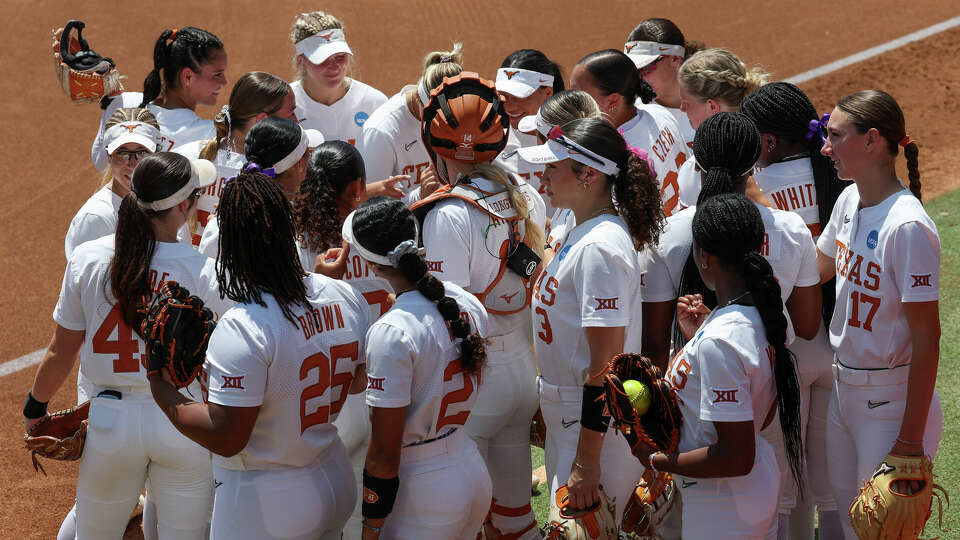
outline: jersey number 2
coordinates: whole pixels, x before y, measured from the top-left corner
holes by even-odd
[[[329,358],[323,352],[319,352],[304,359],[299,372],[300,380],[304,381],[315,368],[317,372],[317,381],[304,389],[301,394],[300,403],[301,435],[313,425],[329,422],[330,415],[339,413],[347,396],[349,387],[353,377],[353,372],[336,373],[338,360],[347,359],[353,364],[358,356],[358,341],[342,345],[332,346],[329,351]],[[312,412],[307,414],[307,401],[324,395],[331,386],[341,388],[340,395],[328,405],[322,405]]]
[[[119,305],[115,304],[95,334],[92,341],[93,352],[99,354],[114,354],[118,356],[113,362],[113,373],[134,373],[139,371],[140,363],[135,355],[139,352],[139,343],[133,336],[132,332],[122,318]],[[111,341],[110,336],[116,328],[117,338]]]
[[[461,373],[463,377],[464,384],[462,388],[449,392],[442,398],[435,430],[438,431],[444,426],[449,424],[464,425],[469,417],[469,411],[462,411],[456,414],[448,415],[446,413],[448,406],[453,404],[467,401],[473,392],[474,388],[473,382],[468,374],[464,372],[461,359],[458,358],[448,364],[444,372],[444,383],[451,381],[454,375]]]

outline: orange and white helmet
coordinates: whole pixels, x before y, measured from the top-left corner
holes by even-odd
[[[569,498],[567,485],[560,486],[556,493],[554,504],[551,504],[550,512],[545,532],[545,539],[554,540],[616,540],[618,536],[618,531],[614,515],[615,505],[606,496],[602,486],[598,487],[599,497],[599,502],[586,510],[576,510],[569,508]]]
[[[506,146],[509,121],[493,82],[487,80],[472,72],[463,72],[455,76],[444,78],[443,83],[431,91],[429,101],[424,108],[421,126],[422,141],[435,165],[437,155],[453,160],[470,163],[491,162]]]

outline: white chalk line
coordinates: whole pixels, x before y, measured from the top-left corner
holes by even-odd
[[[914,41],[918,41],[953,28],[960,25],[960,16],[958,16],[879,45],[785,79],[789,83],[799,84],[844,68],[851,65],[903,46]],[[39,349],[20,357],[0,364],[0,377],[6,376],[41,362],[46,349]]]

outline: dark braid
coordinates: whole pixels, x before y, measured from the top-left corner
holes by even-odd
[[[810,120],[819,120],[815,107],[806,95],[799,87],[787,82],[776,82],[765,85],[751,93],[741,104],[740,111],[754,121],[762,134],[769,134],[791,145],[802,143],[809,154],[814,180],[818,210],[819,225],[825,226],[829,220],[839,194],[851,183],[838,178],[831,159],[821,154],[822,143],[818,133],[808,138]],[[822,315],[825,325],[829,326],[835,306],[835,277],[821,287],[822,299]]]
[[[754,123],[742,113],[721,112],[708,117],[696,131],[694,142],[694,152],[698,166],[702,169],[702,185],[697,204],[702,204],[715,195],[735,192],[745,181],[747,172],[751,170],[760,154],[760,136]],[[691,294],[701,294],[706,305],[712,309],[716,304],[716,295],[705,286],[690,253],[686,261],[679,282],[679,296]],[[674,349],[679,350],[685,341],[675,320],[673,332]]]
[[[341,235],[342,217],[338,202],[347,186],[358,179],[365,181],[364,163],[360,154],[353,145],[343,141],[328,141],[315,148],[308,162],[306,176],[293,203],[294,226],[299,239],[312,251],[320,252],[329,247],[335,247],[341,244]]]
[[[776,386],[779,417],[790,467],[796,482],[802,494],[803,448],[801,442],[800,407],[800,391],[795,369],[794,355],[786,346],[788,323],[780,296],[781,290],[768,261],[761,255],[760,250],[764,241],[765,229],[760,213],[755,204],[741,194],[728,193],[717,195],[698,205],[692,225],[693,241],[696,247],[717,257],[723,266],[741,275],[763,322],[765,336],[773,351],[773,369]]]
[[[207,31],[192,27],[183,27],[173,34],[173,30],[164,30],[155,43],[153,57],[154,67],[144,80],[143,98],[139,107],[144,107],[158,97],[163,89],[179,88],[179,75],[183,69],[190,69],[198,74],[204,65],[224,50],[223,44],[218,37]]]
[[[225,184],[218,207],[217,218],[220,226],[219,251],[216,268],[221,294],[236,302],[266,305],[262,297],[264,293],[273,295],[288,321],[299,327],[291,305],[309,306],[303,279],[306,275],[301,266],[294,236],[290,205],[279,185],[271,178],[261,173],[242,173]]]
[[[423,257],[417,253],[409,253],[401,256],[397,269],[406,280],[412,284],[428,299],[437,303],[438,309],[454,336],[461,339],[461,360],[464,371],[472,375],[480,373],[486,357],[482,339],[476,334],[472,333],[468,320],[461,315],[462,310],[454,298],[446,296],[443,283],[427,271],[428,267]],[[389,197],[382,196],[371,199],[358,206],[353,218],[353,231],[356,241],[369,251],[384,256],[405,240],[416,240],[416,219],[403,202]]]

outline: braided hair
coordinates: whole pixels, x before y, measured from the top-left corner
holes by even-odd
[[[817,133],[810,136],[810,122],[819,120],[816,109],[805,93],[798,86],[785,82],[775,82],[763,86],[748,95],[741,104],[741,112],[753,120],[762,134],[769,134],[791,145],[802,144],[808,152],[813,174],[818,208],[819,223],[824,226],[829,220],[838,197],[843,190],[851,182],[841,180],[837,177],[836,170],[829,158],[821,154],[822,141]],[[822,316],[825,324],[829,326],[835,305],[834,282],[834,278],[822,286]]]
[[[471,331],[469,323],[461,315],[461,309],[457,301],[446,295],[443,283],[431,274],[422,255],[415,251],[401,255],[395,269],[425,297],[434,302],[454,337],[460,338],[461,359],[464,370],[471,375],[478,374],[482,368],[486,355],[482,339]],[[359,206],[354,213],[352,224],[355,241],[374,254],[386,255],[404,241],[417,240],[417,230],[416,219],[403,202],[389,197],[373,197]]]
[[[922,200],[920,176],[918,165],[918,145],[907,137],[904,114],[895,99],[885,92],[878,90],[865,90],[845,96],[835,106],[848,115],[859,133],[864,134],[872,128],[877,129],[879,133],[887,142],[888,153],[893,156],[898,156],[900,145],[904,146],[904,154],[908,171],[909,189],[917,198]]]
[[[764,241],[765,231],[760,213],[755,204],[741,194],[723,193],[698,204],[692,225],[694,249],[700,249],[717,257],[723,266],[741,275],[763,322],[765,336],[773,352],[773,371],[777,392],[777,405],[789,463],[795,481],[802,491],[803,448],[801,443],[800,390],[795,369],[794,355],[786,346],[788,322],[783,310],[779,286],[769,262],[762,256],[760,250]]]
[[[224,46],[217,36],[205,30],[189,26],[175,30],[165,29],[155,42],[153,56],[153,68],[144,80],[143,98],[140,107],[144,107],[158,97],[162,91],[179,88],[179,75],[183,69],[190,69],[199,74],[203,65],[209,62],[224,51]]]
[[[595,52],[584,56],[578,63],[592,76],[594,85],[605,95],[616,93],[624,97],[632,105],[638,97],[643,103],[648,104],[656,97],[656,93],[648,83],[642,79],[633,61],[622,51],[610,49]]]
[[[312,251],[321,253],[326,247],[339,246],[342,240],[341,236],[342,214],[338,202],[345,188],[359,178],[364,182],[366,176],[363,160],[358,150],[347,142],[334,140],[323,143],[314,150],[308,162],[306,176],[293,203],[293,217],[297,238]]]
[[[220,231],[216,269],[221,295],[241,303],[254,303],[267,307],[262,294],[270,294],[275,298],[285,317],[295,326],[299,327],[291,306],[298,305],[305,307],[309,306],[303,279],[306,275],[301,266],[298,251],[295,243],[290,204],[280,187],[273,179],[260,172],[240,174],[224,186],[218,208]]]

